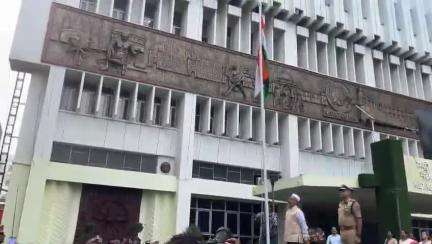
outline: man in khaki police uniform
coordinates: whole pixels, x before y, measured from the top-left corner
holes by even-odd
[[[305,217],[303,212],[298,206],[300,201],[300,197],[296,194],[292,194],[287,201],[289,205],[285,215],[284,230],[284,243],[309,243],[308,227],[306,223]]]
[[[339,204],[338,215],[338,224],[339,222],[341,240],[343,244],[356,244],[361,243],[362,223],[362,218],[360,204],[356,200],[352,198],[353,189],[343,184],[339,189],[341,201]]]

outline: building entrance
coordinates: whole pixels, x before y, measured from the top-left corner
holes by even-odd
[[[139,222],[139,217],[141,197],[141,191],[133,189],[111,187],[90,185],[84,185],[82,191],[78,219],[74,242],[78,244],[85,243],[85,239],[89,238],[92,234],[99,234],[103,239],[104,243],[108,243],[108,241],[128,237],[130,228],[135,224]]]

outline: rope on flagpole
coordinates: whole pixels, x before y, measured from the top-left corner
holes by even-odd
[[[262,166],[263,172],[262,181],[264,188],[264,196],[265,200],[264,204],[265,210],[265,222],[266,244],[270,244],[269,216],[268,192],[267,183],[267,172],[265,160],[266,160],[265,127],[265,120],[264,97],[264,91],[263,68],[263,53],[262,32],[263,34],[262,25],[262,4],[261,0],[259,0],[259,49],[258,53],[259,57],[259,72],[261,84],[260,101],[261,124],[262,148]]]

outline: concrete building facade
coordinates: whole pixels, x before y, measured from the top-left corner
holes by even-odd
[[[310,226],[328,228],[336,224],[336,187],[342,183],[358,187],[357,176],[362,173],[372,173],[370,143],[389,138],[402,140],[405,157],[422,158],[422,148],[418,138],[388,133],[271,110],[266,110],[266,137],[259,132],[259,108],[248,104],[202,95],[198,92],[176,90],[144,81],[130,80],[95,72],[46,63],[42,61],[50,11],[53,2],[134,24],[137,29],[143,26],[189,39],[254,56],[258,30],[257,1],[239,0],[87,0],[38,1],[23,0],[10,56],[11,69],[31,73],[31,80],[3,220],[7,236],[17,236],[19,243],[73,243],[87,218],[85,204],[89,196],[112,189],[133,189],[132,195],[140,197],[135,217],[124,217],[128,223],[139,222],[145,226],[140,239],[166,241],[172,234],[182,232],[191,224],[196,224],[206,236],[212,236],[218,227],[227,226],[247,244],[258,238],[253,216],[261,210],[261,198],[254,195],[253,190],[261,174],[261,139],[267,142],[266,159],[268,170],[280,174],[282,178],[294,180],[300,185],[292,190],[303,194],[305,209]],[[431,59],[432,25],[432,3],[425,0],[351,0],[268,0],[263,4],[267,26],[265,30],[270,59],[276,62],[301,68],[307,72],[313,72],[421,100],[427,104],[432,101]],[[377,222],[372,193],[363,189],[358,196],[365,206],[365,229],[374,234]],[[422,197],[414,207],[424,215],[417,215],[418,228],[432,228],[431,222],[424,218],[429,213]],[[108,210],[125,211],[122,206],[99,203]],[[106,222],[109,216],[98,213],[99,222]],[[285,206],[282,202],[277,207],[282,216]],[[115,202],[107,192],[102,198]],[[133,197],[125,197],[124,203],[133,202]],[[84,24],[71,20],[70,26]],[[116,229],[121,224],[111,223]]]

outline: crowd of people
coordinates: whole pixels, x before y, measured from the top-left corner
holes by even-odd
[[[392,232],[388,230],[387,235],[384,244],[432,244],[432,239],[430,235],[425,231],[422,231],[419,242],[416,238],[415,238],[412,232],[408,233],[407,231],[403,230],[402,229],[400,233],[400,237],[399,241],[395,238],[393,236]]]
[[[327,237],[322,228],[309,228],[307,224],[306,217],[300,207],[301,197],[293,192],[288,199],[288,206],[284,218],[283,243],[290,244],[297,244],[301,243],[312,244],[355,244],[362,243],[361,237],[362,231],[362,216],[360,204],[352,197],[353,189],[343,184],[339,189],[340,195],[340,201],[338,209],[338,221],[339,227],[331,227],[331,232]],[[190,229],[184,233],[172,237],[167,243],[170,244],[214,244],[218,243],[229,244],[240,244],[240,240],[235,238],[232,234],[230,230],[224,227],[219,228],[212,239],[205,241],[197,227]],[[402,230],[400,233],[400,239],[396,240],[390,230],[387,234],[384,244],[432,244],[428,232],[422,232],[420,241],[416,241],[412,234]],[[273,200],[272,210],[269,216],[269,225],[270,229],[269,234],[270,243],[273,244],[279,243],[278,228],[278,216],[275,212],[275,206]],[[256,241],[261,244],[266,243],[265,218],[265,213],[259,213],[256,217],[260,225],[260,238]],[[120,242],[118,244],[128,244],[131,242]]]

